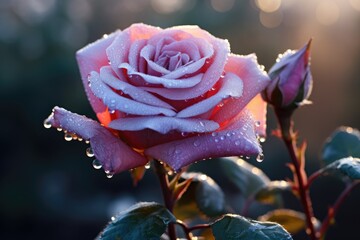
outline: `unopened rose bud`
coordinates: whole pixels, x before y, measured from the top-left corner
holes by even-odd
[[[263,92],[262,95],[265,100],[277,108],[287,109],[288,108],[293,109],[299,106],[310,103],[311,102],[307,100],[311,93],[312,87],[312,77],[310,69],[310,52],[311,38],[310,41],[301,49],[297,51],[291,50],[287,50],[284,54],[280,54],[276,62],[269,71],[269,75],[272,81]]]

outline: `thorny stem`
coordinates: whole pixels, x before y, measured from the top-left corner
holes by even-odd
[[[306,182],[306,177],[303,170],[300,165],[300,160],[297,154],[299,152],[296,143],[296,136],[293,131],[293,124],[291,119],[292,111],[275,109],[276,114],[279,121],[280,126],[281,130],[281,136],[287,148],[291,158],[294,167],[295,173],[298,183],[298,195],[299,193],[301,203],[303,206],[306,217],[306,221],[308,230],[307,232],[312,240],[317,240],[320,238],[316,232],[313,221],[314,217],[312,205],[308,189]]]
[[[333,206],[329,208],[328,213],[325,219],[323,220],[319,234],[321,238],[322,239],[335,216],[340,206],[344,201],[351,191],[356,185],[360,183],[359,181],[350,184],[346,187],[333,205]]]
[[[163,196],[165,206],[172,214],[174,208],[175,200],[172,192],[169,188],[169,184],[166,171],[164,168],[163,164],[155,160],[154,163],[155,168],[155,172],[158,177],[160,184]],[[169,224],[168,227],[168,232],[170,239],[171,240],[177,240],[175,226],[174,224]]]

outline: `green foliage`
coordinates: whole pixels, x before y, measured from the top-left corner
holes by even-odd
[[[263,172],[263,171],[256,167],[239,158],[221,158],[220,161],[225,173],[229,180],[235,184],[240,190],[245,198],[251,197],[261,189],[266,188],[270,182],[270,180]]]
[[[176,216],[183,220],[188,218],[192,218],[202,213],[209,217],[215,217],[225,213],[225,201],[224,194],[220,187],[216,183],[213,179],[204,174],[198,173],[185,173],[187,174],[182,174],[182,178],[187,179],[192,178],[192,182],[187,190],[180,199],[177,203],[174,210]]]
[[[278,180],[280,181],[272,181],[268,183],[256,192],[255,197],[256,200],[263,203],[272,204],[278,203],[280,198],[280,193],[284,191],[288,191],[291,190],[291,186],[288,182],[283,180]]]
[[[292,234],[295,234],[306,228],[306,217],[304,213],[303,213],[288,209],[277,209],[259,217],[258,216],[258,220],[263,221],[269,221],[278,223],[282,226],[288,231]]]
[[[346,176],[352,180],[359,180],[360,178],[360,159],[358,158],[348,157],[338,160],[337,160],[328,165],[324,168],[322,170],[323,173],[329,172],[342,175],[342,176]]]
[[[327,165],[339,159],[349,157],[351,156],[360,158],[360,132],[356,129],[349,127],[340,127],[332,133],[332,134],[327,140],[323,148],[322,155],[323,160]]]
[[[139,203],[127,210],[122,212],[116,216],[114,220],[110,222],[100,234],[98,238],[100,240],[111,240],[116,239],[137,240],[139,239],[156,240],[160,239],[161,235],[166,231],[166,228],[170,222],[175,222],[176,220],[174,216],[163,206],[157,203],[151,202],[146,202],[142,203]]]
[[[228,214],[223,217],[211,225],[212,230],[216,240],[274,240],[291,240],[292,238],[290,235],[283,227],[276,223],[270,222],[261,222],[253,220],[250,220],[238,215]]]

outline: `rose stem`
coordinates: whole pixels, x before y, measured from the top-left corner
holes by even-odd
[[[350,184],[346,187],[333,205],[333,206],[329,208],[326,218],[323,220],[320,231],[320,237],[322,237],[323,238],[332,220],[335,216],[340,206],[344,201],[351,191],[356,185],[360,183],[359,181],[358,181]]]
[[[172,191],[169,188],[169,183],[167,177],[167,172],[163,164],[158,161],[154,160],[155,171],[160,183],[160,185],[166,209],[167,208],[172,214],[175,202]],[[168,226],[168,231],[170,239],[171,240],[176,240],[176,234],[175,225],[171,223]]]
[[[281,136],[286,146],[292,160],[294,166],[295,172],[298,182],[298,194],[299,192],[301,202],[303,206],[306,217],[306,220],[308,229],[307,233],[312,240],[319,240],[312,220],[314,216],[312,206],[311,200],[309,194],[308,188],[305,182],[305,180],[300,167],[299,160],[297,155],[298,149],[296,145],[296,135],[293,131],[293,123],[291,119],[292,111],[276,109],[275,107],[275,112],[277,117],[279,121],[281,132]]]

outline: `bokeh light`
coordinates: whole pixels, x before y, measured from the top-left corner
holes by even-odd
[[[319,2],[316,9],[316,17],[319,22],[320,23],[324,25],[331,25],[337,22],[340,16],[340,12],[339,7],[334,1],[330,0],[323,0]]]
[[[235,3],[235,0],[211,0],[211,5],[213,8],[215,10],[219,12],[226,12],[232,9]]]
[[[268,13],[277,11],[280,8],[281,4],[281,0],[255,0],[255,2],[258,8],[263,11]]]
[[[281,23],[283,18],[283,14],[282,11],[278,11],[267,13],[269,12],[262,12],[262,10],[259,14],[259,19],[262,25],[268,28],[273,28],[278,27]]]

